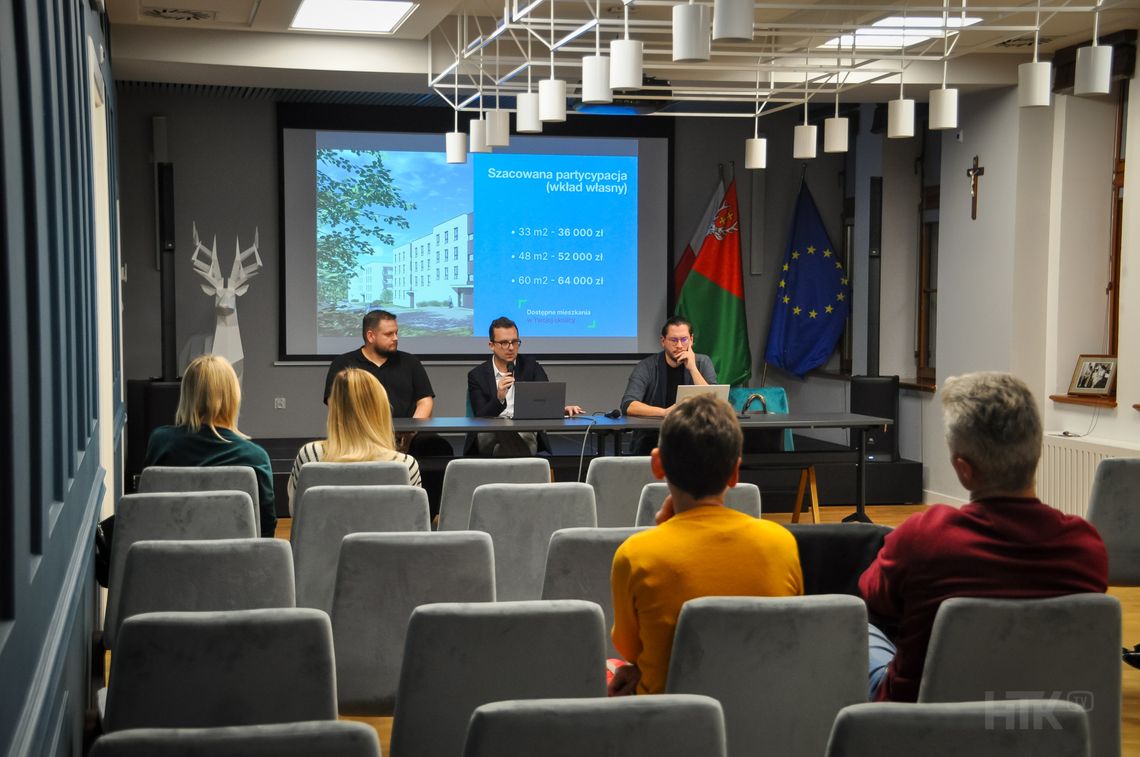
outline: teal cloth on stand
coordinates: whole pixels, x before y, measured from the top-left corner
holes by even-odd
[[[764,398],[769,413],[778,414],[788,414],[789,410],[786,393],[784,387],[761,387],[755,388],[738,387],[730,389],[729,402],[738,413],[742,410],[744,404],[752,394],[759,394]],[[794,451],[793,439],[791,429],[784,429],[783,451]],[[750,412],[759,411],[758,403],[754,403],[750,408]]]

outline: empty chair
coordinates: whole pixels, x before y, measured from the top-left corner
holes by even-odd
[[[453,757],[462,753],[466,730],[476,706],[511,699],[603,697],[605,692],[603,629],[601,608],[591,603],[571,600],[550,601],[434,604],[415,609],[410,620],[392,730],[390,753],[396,757]]]
[[[294,502],[299,502],[304,492],[309,488],[316,486],[406,485],[410,483],[408,466],[398,461],[371,461],[369,462],[312,462],[301,465],[298,477],[296,489],[290,501],[290,514],[293,514]]]
[[[577,599],[596,602],[603,610],[606,633],[607,657],[619,657],[608,632],[613,627],[613,605],[610,578],[614,555],[618,547],[630,536],[645,529],[636,527],[621,528],[570,528],[558,530],[550,537],[542,590],[542,599]]]
[[[259,506],[259,493],[255,471],[247,466],[228,466],[183,467],[179,466],[149,466],[142,471],[138,484],[138,493],[203,492],[211,491],[234,490],[246,492],[250,496],[255,508]]]
[[[796,539],[804,582],[804,594],[847,594],[861,597],[858,585],[859,578],[875,559],[882,547],[885,537],[892,529],[882,525],[857,523],[790,524],[786,526]]]
[[[512,458],[508,459],[456,459],[449,462],[444,472],[439,515],[439,530],[468,530],[470,522],[472,496],[479,485],[495,483],[549,483],[551,479],[549,461],[544,458]]]
[[[331,616],[336,653],[338,698],[341,713],[361,715],[391,715],[394,709],[408,623],[413,610],[420,605],[441,602],[490,602],[495,600],[494,558],[491,538],[488,533],[466,531],[425,533],[362,533],[345,536],[341,547]]]
[[[115,530],[111,545],[108,595],[104,626],[112,635],[104,643],[111,644],[118,626],[120,593],[128,550],[138,540],[185,540],[253,538],[258,536],[258,522],[253,502],[248,493],[241,491],[212,492],[140,494],[122,496],[116,508]]]
[[[1108,557],[1108,584],[1122,586],[1140,586],[1140,459],[1109,458],[1101,461],[1097,467],[1091,492],[1087,518],[1099,532],[1105,543]]]
[[[425,531],[429,529],[428,497],[422,488],[404,485],[381,486],[312,486],[297,503],[297,511],[293,520],[291,541],[296,579],[297,605],[331,612],[339,552],[342,540],[347,534],[363,532]]]
[[[865,703],[844,707],[834,722],[826,757],[897,757],[901,755],[922,755],[926,757],[1031,757],[1088,757],[1089,739],[1087,716],[1080,706],[1068,701],[1027,699],[1023,700],[971,702],[943,704]]]
[[[145,612],[235,610],[296,606],[292,556],[287,542],[276,539],[249,538],[251,539],[148,541],[135,542],[128,551],[121,587],[118,621]],[[108,625],[104,631],[108,649],[112,649],[116,628]]]
[[[337,713],[331,626],[327,615],[317,610],[291,608],[212,612],[160,612],[133,616],[122,623],[112,658],[104,726],[106,732],[137,728],[186,728],[243,725],[336,719]]]
[[[666,686],[667,693],[705,694],[719,700],[724,710],[729,756],[768,754],[794,757],[823,754],[834,717],[844,706],[866,701],[868,660],[866,608],[861,600],[843,594],[795,597],[704,597],[684,603],[678,620]]]
[[[643,487],[639,500],[635,526],[655,526],[655,517],[668,495],[667,483],[662,482],[654,482]],[[761,518],[761,494],[757,485],[749,483],[739,483],[735,486],[728,489],[725,500],[725,506],[756,518]]]
[[[621,754],[626,757],[722,757],[726,754],[723,716],[719,703],[708,697],[692,695],[658,695],[650,696],[579,699],[540,699],[497,702],[480,706],[473,714],[468,729],[464,757],[577,757],[581,755]]]
[[[626,527],[636,523],[637,510],[643,486],[656,481],[652,471],[649,456],[622,456],[616,457],[596,457],[592,459],[587,470],[585,482],[594,488],[599,527]]]
[[[548,548],[552,533],[563,528],[596,526],[593,488],[583,483],[551,483],[547,484],[491,484],[479,486],[472,497],[471,530],[484,531],[490,534],[494,543],[496,594],[498,601],[536,599],[541,597]]]
[[[1120,755],[1121,695],[1121,611],[1118,599],[1107,595],[1087,593],[1043,599],[994,599],[955,597],[941,603],[933,625],[918,695],[919,702],[949,702],[1047,697],[1054,695],[1087,698],[1092,757]]]
[[[100,737],[93,746],[90,757],[239,757],[308,757],[315,754],[324,757],[382,757],[375,729],[363,723],[331,720],[293,723],[205,728],[146,728],[121,731]]]

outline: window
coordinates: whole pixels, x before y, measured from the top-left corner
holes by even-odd
[[[457,265],[453,267],[453,276],[454,278],[458,278],[459,274],[459,269]]]
[[[459,261],[459,250],[458,246],[455,246],[453,252],[453,259],[457,261],[458,259]]]
[[[438,245],[440,242],[440,236],[438,233],[434,236],[436,236],[436,244]]]
[[[455,226],[453,230],[455,240],[458,241],[459,237],[459,227]]]
[[[446,244],[449,240],[448,236],[448,232],[445,229],[443,240]],[[438,233],[437,235],[437,244],[439,240],[438,237]]]

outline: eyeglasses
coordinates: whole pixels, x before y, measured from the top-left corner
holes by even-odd
[[[674,345],[679,345],[684,346],[688,344],[690,340],[690,337],[671,337],[666,339],[666,341]]]
[[[492,344],[496,345],[501,348],[506,349],[513,347],[519,347],[522,343],[522,339],[515,339],[513,340],[509,340],[493,341]]]

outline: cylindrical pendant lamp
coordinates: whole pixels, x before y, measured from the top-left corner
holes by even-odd
[[[636,89],[642,87],[643,75],[643,44],[641,40],[623,39],[615,39],[610,42],[610,84],[612,89]]]
[[[817,144],[817,129],[816,125],[802,124],[794,126],[794,134],[793,157],[796,159],[814,159],[816,156]]]
[[[849,128],[848,123],[848,118],[836,116],[825,119],[824,126],[824,153],[843,153],[848,151]]]
[[[534,92],[525,92],[518,95],[516,99],[516,132],[521,133],[540,133],[542,129],[542,124],[539,113],[539,94]]]
[[[566,81],[558,79],[544,79],[539,81],[539,117],[542,122],[562,122],[566,120]]]
[[[496,108],[486,112],[487,130],[487,144],[493,147],[501,147],[509,145],[509,111]]]
[[[1074,95],[1091,95],[1108,94],[1111,87],[1112,53],[1113,49],[1111,45],[1084,46],[1077,50],[1074,89]]]
[[[487,121],[481,119],[472,119],[469,123],[470,138],[469,143],[469,151],[472,153],[487,153],[492,150],[487,142]]]
[[[447,163],[452,164],[459,164],[466,163],[467,159],[467,134],[458,131],[446,133],[446,147]]]
[[[1020,107],[1046,107],[1050,105],[1050,94],[1052,73],[1051,62],[1029,62],[1018,65],[1018,103]]]
[[[759,137],[745,139],[745,169],[765,169],[767,161],[767,138]]]
[[[715,0],[713,7],[713,41],[753,41],[753,0]]]
[[[958,124],[958,89],[947,89],[931,90],[929,102],[929,129],[935,130],[956,129]]]
[[[899,98],[888,102],[888,138],[904,138],[913,137],[915,132],[914,126],[915,100],[907,98]]]
[[[704,5],[682,3],[672,7],[672,57],[674,62],[684,62],[707,61],[710,56],[710,40],[708,7]]]
[[[610,73],[610,60],[607,56],[595,55],[582,57],[582,101],[586,103],[607,103],[612,102],[612,95]]]

